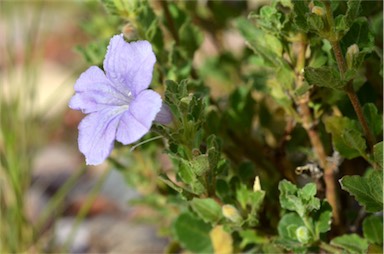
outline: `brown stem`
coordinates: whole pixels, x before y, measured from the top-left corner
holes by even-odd
[[[314,123],[311,116],[311,112],[308,106],[308,100],[301,99],[298,104],[300,112],[301,117],[303,122],[303,126],[306,131],[309,138],[311,144],[318,159],[320,165],[324,170],[324,180],[326,187],[325,193],[326,197],[332,208],[334,220],[334,225],[340,225],[341,221],[338,191],[335,180],[335,169],[333,164],[327,162],[327,156],[322,142],[317,132],[314,127]]]
[[[330,41],[331,44],[333,49],[338,67],[339,70],[341,75],[341,78],[344,78],[344,75],[347,69],[347,66],[341,49],[340,45],[338,41]]]
[[[309,92],[308,92],[296,99],[296,103],[299,109],[299,113],[301,117],[303,126],[306,131],[317,158],[320,165],[324,170],[324,180],[326,187],[325,193],[326,197],[332,208],[333,213],[334,223],[337,226],[341,224],[340,210],[339,201],[338,190],[336,185],[334,165],[328,162],[326,153],[322,142],[318,133],[315,128],[316,124],[312,117],[312,114],[308,105],[309,101]],[[305,53],[307,45],[305,36],[302,34],[302,39],[298,47],[296,67],[295,69],[296,75],[295,83],[297,88],[303,85],[303,69],[305,65]]]
[[[352,84],[352,80],[350,80],[344,89],[348,96],[355,111],[359,121],[363,129],[368,145],[368,150],[371,152],[375,143],[375,138],[370,129],[367,123],[357,96],[353,88]],[[327,39],[330,41],[335,57],[342,80],[347,70],[347,65],[342,51],[338,40],[331,32],[331,36]],[[327,18],[330,25],[332,29],[333,26],[333,19],[331,7],[329,1],[324,1],[326,7],[327,13]]]
[[[368,148],[371,153],[372,153],[374,144],[376,143],[375,138],[370,129],[364,115],[362,111],[362,108],[355,92],[353,89],[351,82],[350,81],[344,89],[348,96],[355,111],[360,123],[361,123],[366,139],[367,137]]]

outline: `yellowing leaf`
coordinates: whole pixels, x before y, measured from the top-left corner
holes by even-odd
[[[220,225],[215,227],[210,231],[210,236],[214,251],[215,254],[228,254],[233,253],[233,240],[230,234],[226,232],[223,228],[224,227]]]

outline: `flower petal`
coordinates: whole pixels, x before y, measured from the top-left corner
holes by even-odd
[[[153,67],[156,61],[156,58],[152,50],[151,44],[147,41],[140,41],[128,43],[123,39],[123,34],[115,35],[110,41],[105,59],[103,64],[108,78],[113,81],[115,88],[122,92],[130,90],[135,97],[143,90],[148,88],[152,79]]]
[[[90,113],[101,110],[108,106],[112,106],[127,105],[131,99],[129,93],[122,94],[114,88],[110,80],[109,80],[101,69],[95,66],[92,66],[83,73],[79,77],[74,86],[76,93],[71,99],[69,103],[69,107],[76,110],[80,110],[84,113]]]
[[[161,98],[159,94],[151,90],[144,90],[132,101],[129,107],[129,110],[124,113],[120,120],[116,135],[117,140],[125,145],[130,144],[137,141],[149,131],[151,127],[153,121],[160,110],[162,103]]]
[[[160,110],[156,116],[154,121],[157,122],[161,124],[169,124],[172,120],[172,114],[168,105],[164,103],[163,102]]]
[[[97,165],[102,163],[109,155],[112,150],[114,145],[114,141],[116,134],[116,130],[120,119],[123,113],[127,108],[121,107],[109,107],[98,112],[91,113],[82,120],[79,125],[79,138],[78,136],[79,149],[85,156],[87,165]]]

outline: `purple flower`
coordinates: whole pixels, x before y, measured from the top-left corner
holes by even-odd
[[[152,90],[147,89],[151,82],[153,69],[156,59],[149,42],[145,41],[140,41],[128,43],[124,40],[122,35],[114,35],[110,41],[103,65],[105,72],[94,65],[80,75],[74,86],[76,94],[70,100],[69,107],[76,110],[80,110],[87,115],[79,124],[79,135],[78,139],[79,149],[85,156],[87,165],[96,165],[101,163],[108,157],[114,146],[114,139],[126,145],[136,142],[149,131],[154,120],[163,123],[168,123],[172,120],[167,106],[163,105],[160,95]]]

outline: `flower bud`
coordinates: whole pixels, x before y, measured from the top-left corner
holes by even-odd
[[[324,16],[326,13],[324,9],[323,8],[318,6],[314,6],[311,10],[311,12],[319,16]]]
[[[230,220],[231,221],[235,223],[238,223],[242,221],[242,218],[238,211],[234,206],[227,204],[222,206],[222,212],[223,216]]]
[[[359,54],[359,49],[357,45],[358,44],[354,44],[350,46],[349,46],[346,53],[346,60],[348,68],[348,69],[352,69],[354,64],[355,59],[356,59]]]
[[[261,189],[260,180],[258,176],[256,176],[254,181],[253,190],[255,192],[260,191]]]
[[[128,23],[122,28],[122,32],[125,38],[129,41],[131,41],[137,39],[138,35],[137,34],[136,28],[131,24],[133,23]]]
[[[192,100],[193,95],[191,94],[189,94],[189,95],[180,99],[181,104],[185,104],[183,105],[188,106]]]
[[[314,6],[315,6],[313,1],[312,1],[308,4],[308,7],[311,11]]]
[[[299,242],[304,244],[308,243],[309,239],[310,241],[310,236],[308,230],[305,226],[301,226],[297,228],[295,232],[296,234],[296,236]]]

